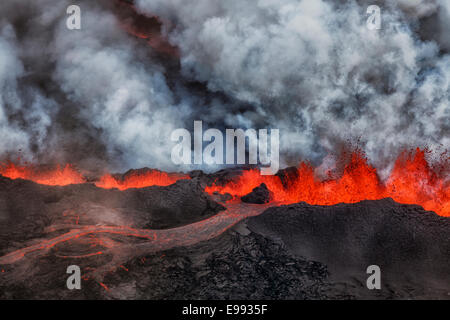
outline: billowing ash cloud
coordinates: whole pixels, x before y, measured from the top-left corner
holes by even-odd
[[[114,1],[61,1],[37,0],[25,5],[12,0],[3,0],[0,5],[0,118],[1,128],[0,155],[20,155],[30,160],[75,162],[81,166],[108,166],[119,169],[147,166],[168,170],[187,169],[174,166],[170,159],[170,131],[181,127],[192,129],[193,120],[203,120],[210,128],[280,128],[281,158],[285,165],[295,164],[300,158],[320,162],[328,153],[338,151],[345,143],[358,141],[375,165],[387,168],[398,152],[407,147],[428,146],[438,150],[449,149],[450,46],[449,31],[450,6],[447,0],[375,1],[382,9],[382,29],[370,31],[366,26],[366,8],[372,1],[268,0],[251,1],[233,0],[135,0],[135,6],[140,13],[158,17],[171,44],[178,47],[180,66],[171,66],[145,42],[127,33],[114,11]],[[71,31],[66,28],[66,7],[77,3],[82,9],[82,30]]]
[[[2,37],[0,41],[2,97],[1,105],[2,115],[2,154],[16,153],[20,147],[23,151],[21,156],[31,160],[50,161],[56,160],[95,163],[99,160],[122,167],[143,166],[163,167],[170,160],[167,139],[168,132],[182,125],[180,112],[175,106],[173,96],[166,83],[162,66],[145,56],[144,50],[150,50],[147,44],[139,43],[122,29],[110,6],[105,2],[94,4],[89,1],[81,1],[82,15],[82,30],[70,30],[66,29],[66,9],[72,1],[59,1],[56,5],[53,1],[40,0],[23,6],[15,1],[3,1],[0,7]]]
[[[366,27],[365,9],[369,3],[319,1],[315,0],[291,1],[224,1],[138,0],[139,7],[146,12],[151,12],[175,23],[175,27],[168,31],[171,41],[181,49],[183,74],[196,80],[206,82],[211,91],[220,91],[256,106],[253,118],[284,130],[284,152],[296,151],[304,157],[319,156],[335,149],[337,144],[360,137],[371,159],[390,160],[403,146],[449,146],[449,56],[439,52],[445,33],[445,26],[441,26],[442,34],[437,35],[434,41],[422,42],[414,31],[420,17],[443,11],[448,6],[448,2],[404,1],[397,8],[394,1],[386,2],[382,8],[382,31],[369,31]],[[444,18],[441,23],[448,23]]]

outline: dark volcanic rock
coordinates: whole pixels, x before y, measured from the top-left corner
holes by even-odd
[[[249,219],[248,226],[252,231],[283,243],[291,254],[305,257],[325,264],[330,272],[330,281],[345,284],[349,294],[361,298],[439,298],[450,299],[450,219],[441,217],[418,206],[397,204],[391,198],[378,201],[364,201],[354,204],[340,204],[333,206],[313,206],[303,203],[269,209],[259,216]],[[369,265],[377,265],[381,268],[382,280],[382,290],[369,291],[365,285],[367,277],[366,270]]]
[[[149,219],[145,227],[153,229],[171,228],[199,221],[207,218],[217,213],[225,208],[210,197],[196,180],[178,180],[175,184],[165,187],[151,187],[139,189],[131,189],[125,191],[125,200],[120,204],[125,208],[131,208],[148,213]]]
[[[384,298],[415,299],[431,298],[450,299],[450,219],[441,217],[418,206],[398,204],[389,199],[331,206],[314,206],[303,203],[271,208],[260,215],[249,218],[228,229],[227,219],[233,219],[246,212],[232,211],[217,218],[220,236],[188,246],[179,241],[169,250],[137,251],[139,246],[195,237],[200,232],[198,228],[189,226],[173,237],[163,237],[166,230],[158,232],[158,238],[143,238],[120,234],[88,234],[38,252],[29,252],[24,259],[0,266],[0,299],[276,299],[325,299]],[[101,225],[159,229],[185,226],[212,216],[224,208],[203,191],[202,173],[192,179],[179,181],[168,187],[152,187],[122,191],[101,189],[89,184],[55,187],[42,186],[28,181],[0,178],[0,255],[52,238],[79,227]],[[73,264],[79,265],[83,275],[90,275],[91,271],[107,267],[103,278],[88,277],[82,281],[82,290],[67,290],[65,285],[67,278],[66,267]],[[378,265],[381,269],[381,290],[367,290],[366,285],[368,265]],[[264,210],[265,206],[238,203],[237,208]],[[267,194],[267,189],[261,186],[252,195]],[[100,285],[100,281],[107,285],[108,291]]]
[[[224,169],[218,171],[210,174],[205,173],[199,170],[192,171],[188,174],[192,179],[196,179],[201,182],[203,186],[215,184],[218,185],[224,185],[234,180],[241,175],[243,171],[253,168],[249,166],[244,166],[242,167],[236,167]]]
[[[284,187],[286,187],[292,184],[292,182],[297,180],[299,177],[298,169],[295,167],[287,167],[287,168],[279,170],[277,174],[275,175],[279,177]]]
[[[57,263],[56,259],[46,258],[39,261],[41,272],[36,276],[24,281],[17,281],[13,287],[4,287],[0,280],[0,299],[19,299],[140,299],[322,299],[339,297],[331,285],[326,283],[327,271],[323,264],[306,260],[292,255],[279,243],[254,233],[243,235],[233,230],[229,230],[217,238],[188,247],[181,247],[134,259],[126,263],[112,272],[108,273],[103,282],[108,287],[107,291],[94,280],[83,281],[81,290],[68,290],[64,287],[67,276],[64,269],[68,264],[78,264],[83,270],[96,264],[96,256],[81,261],[76,259]],[[339,294],[345,295],[345,291]]]
[[[272,193],[263,182],[260,186],[254,188],[251,193],[241,197],[241,201],[246,203],[261,204],[269,203],[272,197]]]
[[[40,185],[29,181],[19,180],[11,180],[0,176],[0,254],[13,249],[12,243],[41,237],[45,227],[52,225],[65,224],[96,225],[96,224],[129,226],[139,228],[164,229],[192,223],[210,217],[225,208],[213,200],[208,194],[204,193],[197,180],[181,180],[172,185],[165,187],[156,186],[138,189],[129,189],[124,191],[103,189],[90,184],[71,185],[62,187]]]
[[[150,263],[145,267],[147,280],[139,283],[146,283],[137,288],[137,297],[145,299],[316,299],[326,298],[330,288],[325,282],[327,271],[324,265],[316,262],[308,261],[289,254],[281,244],[254,233],[245,236],[230,229],[224,234],[207,242],[203,242],[191,247],[174,249],[164,253],[163,257],[147,257],[149,261],[165,261],[161,263]],[[142,274],[139,261],[135,261],[130,269],[134,277]]]

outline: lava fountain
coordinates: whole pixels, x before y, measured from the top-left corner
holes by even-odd
[[[220,183],[216,182],[204,189],[209,194],[217,193],[229,194],[236,198],[248,194],[256,187],[263,183],[273,192],[272,202],[287,204],[303,202],[313,205],[333,205],[339,203],[354,203],[366,200],[379,200],[385,198],[391,198],[399,203],[421,205],[424,209],[433,211],[442,216],[450,216],[450,183],[448,178],[449,158],[445,153],[441,158],[439,165],[432,166],[426,159],[427,150],[416,149],[415,151],[404,152],[399,155],[389,176],[384,182],[380,179],[376,169],[370,165],[363,152],[357,150],[352,153],[349,160],[344,166],[341,174],[337,177],[330,173],[327,179],[319,179],[316,174],[316,169],[308,163],[301,163],[295,170],[295,174],[267,176],[260,175],[260,171],[256,169],[244,170],[240,176],[226,183]],[[40,184],[61,186],[66,185],[84,183],[88,180],[70,165],[62,166],[51,169],[40,170],[35,167],[18,165],[9,162],[0,166],[0,175],[13,179],[19,178],[33,181]],[[152,169],[142,169],[128,172],[122,176],[109,174],[103,175],[95,184],[98,188],[124,190],[132,188],[141,188],[151,186],[168,186],[182,179],[190,179],[189,175],[178,173],[168,173]]]
[[[367,159],[361,151],[354,151],[349,162],[344,167],[343,172],[340,177],[321,180],[317,178],[314,167],[307,163],[300,164],[296,170],[295,174],[282,178],[278,176],[263,176],[259,174],[259,170],[254,169],[244,171],[241,176],[225,184],[216,183],[206,188],[206,192],[212,194],[216,192],[223,194],[227,193],[235,197],[239,197],[247,194],[263,182],[273,193],[273,201],[286,204],[304,202],[314,205],[332,205],[340,203],[354,203],[366,200],[378,200],[389,197],[400,203],[407,204],[417,204],[423,206],[427,210],[433,211],[442,216],[450,216],[450,190],[449,181],[445,179],[448,172],[448,158],[443,158],[438,169],[433,168],[426,159],[426,151],[418,149],[414,152],[403,152],[397,159],[388,179],[384,183],[379,177],[376,169],[369,164]]]
[[[86,182],[86,180],[72,165],[68,164],[63,167],[59,165],[54,168],[41,169],[36,167],[31,166],[17,165],[11,162],[9,162],[0,166],[0,175],[12,179],[21,179],[33,181],[39,184],[55,186],[62,186],[72,184],[80,184]]]
[[[139,171],[134,171],[124,175],[123,177],[114,176],[110,174],[107,174],[101,177],[99,181],[94,184],[98,187],[108,189],[116,188],[120,190],[125,190],[131,188],[141,188],[151,186],[167,186],[172,184],[179,180],[184,179],[191,179],[187,175],[175,173],[168,173],[157,170],[141,170]]]

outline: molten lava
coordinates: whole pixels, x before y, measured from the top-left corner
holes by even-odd
[[[273,192],[273,201],[286,204],[295,203],[303,201],[313,205],[333,205],[339,203],[354,203],[364,200],[377,200],[389,197],[400,203],[422,205],[424,209],[433,211],[442,216],[450,216],[450,190],[449,181],[444,179],[448,171],[448,158],[444,160],[443,170],[439,173],[432,169],[425,157],[426,152],[418,149],[414,152],[405,152],[400,155],[388,179],[384,183],[379,179],[376,169],[369,165],[367,160],[362,152],[356,150],[351,156],[350,161],[346,164],[340,177],[323,180],[318,179],[315,173],[315,169],[309,164],[303,163],[297,168],[296,177],[285,178],[283,182],[279,176],[261,176],[258,169],[244,171],[238,178],[224,185],[215,184],[211,187],[207,187],[205,191],[209,193],[218,192],[223,194],[228,193],[235,197],[239,197],[248,194],[256,187],[263,183]]]
[[[404,152],[399,156],[389,177],[385,181],[381,181],[375,168],[370,165],[362,152],[358,151],[353,152],[349,160],[343,167],[341,174],[337,177],[330,177],[324,180],[317,177],[315,168],[309,164],[305,163],[300,164],[296,170],[295,175],[277,176],[262,176],[258,169],[246,170],[237,178],[225,184],[216,183],[204,190],[210,194],[217,192],[224,194],[228,193],[236,198],[248,194],[256,187],[263,183],[273,192],[273,201],[285,204],[304,202],[314,205],[333,205],[339,203],[354,203],[364,200],[377,200],[389,197],[400,203],[421,205],[427,210],[433,211],[442,216],[450,216],[450,180],[448,179],[449,157],[442,159],[440,171],[429,164],[426,158],[427,151],[418,149],[414,152]],[[40,184],[60,186],[87,182],[85,178],[70,165],[45,170],[8,163],[0,166],[0,175],[13,179],[28,179]],[[97,187],[109,189],[115,188],[122,190],[152,186],[168,186],[181,179],[191,179],[188,175],[168,173],[155,170],[135,170],[122,176],[104,175],[95,183]]]
[[[39,184],[57,186],[62,186],[72,184],[80,184],[86,182],[85,178],[70,165],[69,164],[63,167],[58,165],[56,168],[44,170],[26,166],[16,165],[10,162],[0,166],[0,175],[12,179],[22,179],[31,180]]]
[[[146,170],[144,171],[137,171],[127,174],[120,178],[117,178],[109,174],[104,175],[100,179],[96,184],[97,187],[108,189],[116,188],[120,190],[125,190],[131,188],[141,188],[151,186],[167,186],[172,184],[179,180],[184,179],[191,179],[187,175],[162,172],[158,170]]]
[[[34,181],[39,184],[57,186],[63,186],[73,184],[81,184],[87,181],[83,175],[74,169],[72,165],[68,164],[62,168],[59,165],[54,168],[39,169],[36,167],[19,165],[9,162],[0,166],[0,175],[12,179],[22,179]],[[116,188],[120,190],[125,190],[131,188],[141,188],[151,186],[167,186],[172,184],[181,179],[190,179],[189,175],[162,172],[158,170],[139,170],[126,174],[122,177],[116,177],[110,174],[105,174],[94,184],[98,187],[108,189]]]

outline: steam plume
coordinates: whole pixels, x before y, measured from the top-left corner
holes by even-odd
[[[179,50],[179,67],[170,65],[155,49],[126,31],[116,13],[113,1],[76,1],[82,10],[82,30],[70,30],[65,27],[66,17],[65,10],[73,1],[38,0],[24,5],[12,0],[3,0],[0,5],[0,154],[38,161],[70,161],[82,166],[104,167],[107,163],[113,170],[147,166],[167,170],[189,169],[175,166],[170,160],[170,132],[177,128],[191,129],[193,120],[201,120],[215,128],[279,128],[282,165],[295,164],[300,158],[318,162],[350,141],[358,141],[373,163],[380,168],[388,168],[402,148],[427,146],[438,151],[449,148],[450,100],[450,39],[448,34],[450,6],[446,0],[422,1],[376,1],[382,10],[382,30],[367,30],[365,10],[370,1],[270,0],[251,1],[231,0],[138,0],[133,3],[141,14],[160,17],[163,35]]]

